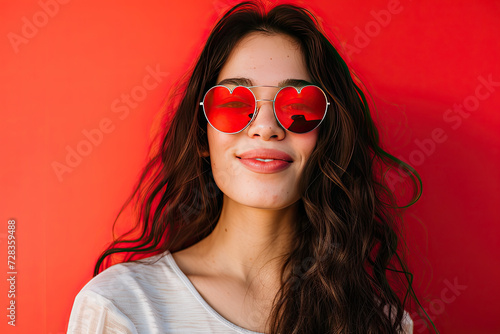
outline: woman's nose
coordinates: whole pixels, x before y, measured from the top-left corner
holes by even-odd
[[[260,137],[264,140],[269,140],[275,137],[277,140],[281,140],[285,138],[285,130],[281,127],[276,118],[274,114],[273,107],[273,101],[266,100],[258,102],[257,107],[257,113],[256,117],[248,127],[248,134],[251,138]]]

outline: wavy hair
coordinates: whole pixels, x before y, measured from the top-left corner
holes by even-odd
[[[199,103],[208,89],[216,84],[216,78],[236,44],[249,33],[284,34],[294,38],[303,53],[308,71],[314,83],[323,89],[332,103],[319,131],[317,143],[299,180],[300,202],[299,215],[293,227],[295,232],[291,251],[285,256],[281,270],[281,287],[274,299],[269,323],[270,333],[396,333],[400,330],[405,308],[415,295],[411,286],[412,276],[399,252],[402,245],[401,222],[395,195],[384,176],[387,170],[396,168],[410,183],[414,191],[409,205],[414,203],[421,195],[421,182],[415,170],[382,149],[365,95],[353,78],[347,65],[322,31],[318,22],[308,10],[292,5],[279,5],[268,10],[260,2],[243,2],[230,9],[214,27],[195,65],[167,102],[168,113],[158,140],[134,190],[118,214],[117,220],[126,208],[132,205],[136,209],[134,227],[114,240],[98,258],[94,271],[94,276],[111,264],[111,258],[121,256],[120,262],[137,260],[168,251],[175,252],[191,246],[209,235],[218,221],[222,206],[222,194],[215,183],[211,172],[206,133],[207,123]]]

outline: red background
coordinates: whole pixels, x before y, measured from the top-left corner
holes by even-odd
[[[5,333],[64,333],[74,297],[91,276],[96,257],[111,238],[111,225],[121,205],[129,193],[146,158],[151,128],[165,95],[199,52],[217,16],[233,2],[226,0],[202,1],[70,1],[43,9],[43,4],[53,4],[54,0],[1,2],[0,38],[0,149],[1,163],[0,211],[1,271],[7,273],[7,220],[15,218],[17,238],[16,329],[7,326],[8,287],[4,278],[0,283],[0,332]],[[415,166],[424,181],[424,191],[421,200],[407,212],[407,233],[415,290],[441,333],[500,333],[497,317],[500,288],[498,205],[499,201],[500,57],[499,26],[500,6],[498,1],[467,1],[355,0],[351,1],[313,0],[306,3],[321,19],[329,36],[345,48],[348,62],[365,83],[379,109],[374,114],[389,151]],[[65,165],[68,148],[89,153],[59,178],[53,168],[54,161]],[[98,128],[102,122],[108,122],[108,133],[95,137],[95,144],[86,148],[84,131]],[[149,67],[170,74],[146,82],[150,90],[141,89]],[[465,103],[471,111],[460,116],[447,110]],[[136,98],[129,108],[119,99],[132,92]],[[498,84],[486,88],[480,78],[489,78]],[[427,332],[416,319],[414,333]],[[454,292],[446,285],[455,283],[463,287]],[[434,140],[432,132],[441,132]]]

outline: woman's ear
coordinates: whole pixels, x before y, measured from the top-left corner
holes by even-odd
[[[205,150],[201,151],[199,155],[201,155],[199,156],[205,158],[209,156],[209,151]]]

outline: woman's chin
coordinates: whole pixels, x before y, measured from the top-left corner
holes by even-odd
[[[230,201],[235,202],[240,206],[256,209],[267,210],[281,210],[291,206],[296,203],[300,199],[296,198],[287,198],[280,194],[259,194],[259,196],[250,196],[238,197],[230,199]]]

